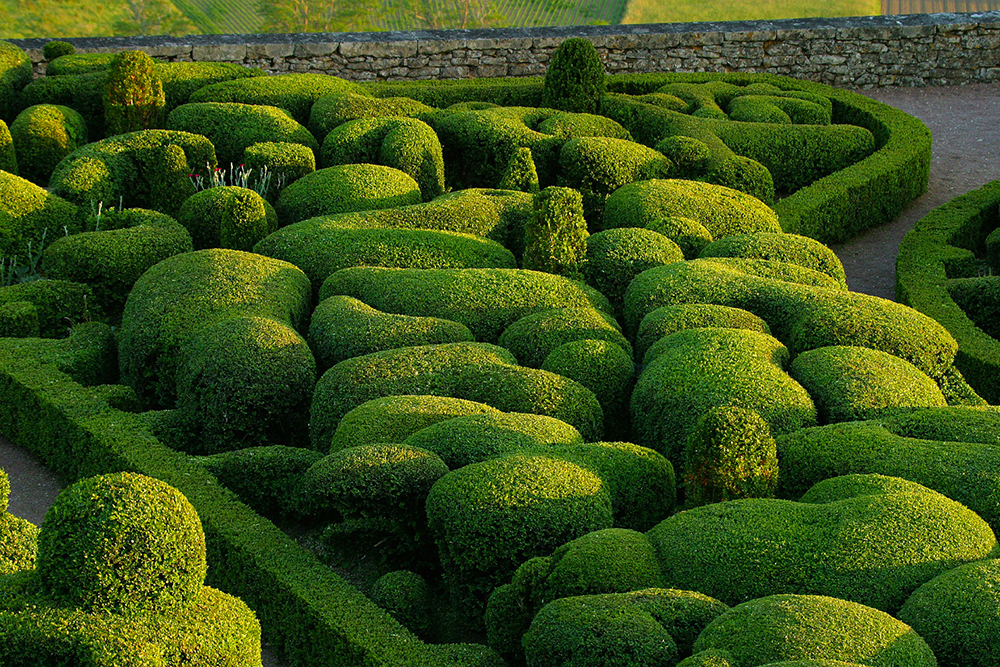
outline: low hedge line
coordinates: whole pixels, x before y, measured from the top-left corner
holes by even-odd
[[[471,645],[434,646],[423,643],[269,522],[241,503],[206,471],[157,441],[144,426],[143,417],[112,408],[106,399],[110,389],[82,386],[55,366],[69,354],[69,341],[10,340],[0,341],[0,432],[41,458],[45,464],[68,480],[119,471],[132,471],[156,477],[179,489],[197,510],[205,529],[210,569],[207,583],[242,598],[259,615],[266,637],[294,665],[338,664],[364,666],[432,666],[502,667],[503,663],[487,648]]]
[[[949,331],[960,345],[954,362],[969,383],[984,399],[993,404],[1000,403],[1000,342],[978,327],[956,302],[949,290],[950,280],[977,276],[977,258],[972,249],[980,247],[987,234],[1000,223],[1000,181],[995,181],[953,200],[934,210],[918,222],[902,241],[896,263],[896,296],[899,301],[935,319]]]

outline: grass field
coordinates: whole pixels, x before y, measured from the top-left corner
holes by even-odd
[[[730,0],[630,0],[621,23],[625,24],[682,22],[795,18],[817,16],[829,17],[842,16],[869,16],[881,14],[881,0],[756,0],[752,2],[734,2]]]

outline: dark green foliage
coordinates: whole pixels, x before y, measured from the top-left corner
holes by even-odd
[[[815,424],[816,414],[812,401],[804,389],[782,370],[789,359],[787,349],[775,339],[765,334],[749,330],[704,328],[682,330],[663,339],[646,354],[646,368],[637,380],[631,403],[632,429],[637,443],[659,451],[679,467],[682,462],[685,443],[704,413],[715,406],[733,405],[756,410],[771,427],[775,434],[785,433]]]
[[[392,96],[403,96],[440,109],[461,103],[468,104],[533,107],[539,106],[543,83],[538,77],[496,77],[498,78],[441,79],[399,82],[380,81],[363,84],[365,89],[382,98],[388,98]]]
[[[90,71],[86,73],[39,77],[27,85],[21,93],[19,110],[35,105],[46,104],[66,106],[72,108],[81,114],[87,124],[89,137],[93,140],[105,136],[104,91],[109,78],[106,65],[99,71]],[[79,58],[84,56],[72,56],[72,58]]]
[[[499,345],[510,350],[522,365],[536,368],[540,367],[550,352],[565,343],[585,339],[607,340],[620,346],[631,355],[631,346],[621,333],[620,328],[611,316],[594,308],[580,307],[567,307],[540,311],[519,319],[506,328],[498,340]]]
[[[669,215],[668,216],[648,221],[645,228],[665,236],[678,245],[681,249],[685,259],[694,259],[700,254],[704,247],[710,244],[714,239],[713,234],[698,221],[688,217]]]
[[[432,627],[431,604],[431,590],[425,579],[418,574],[405,570],[397,570],[383,575],[374,583],[370,596],[373,602],[390,613],[398,621],[418,636],[427,637]]]
[[[354,120],[364,118],[401,117],[413,117],[435,111],[432,107],[407,97],[396,97],[378,98],[351,92],[330,94],[321,98],[312,106],[308,126],[313,135],[322,143],[326,136],[339,125]]]
[[[973,278],[965,278],[953,280],[948,283],[948,291],[954,301],[977,327],[994,339],[1000,340],[1000,276],[988,276]]]
[[[210,141],[201,135],[167,130],[144,130],[114,137],[82,146],[66,157],[55,169],[50,180],[50,190],[89,211],[101,204],[108,208],[120,204],[122,208],[150,208],[175,216],[184,200],[196,191],[189,177],[193,169],[202,165],[215,166],[215,151]]]
[[[36,314],[24,313],[22,305],[16,308],[22,312],[18,319],[26,316],[30,320],[37,318],[38,329],[41,336],[49,338],[64,338],[72,325],[100,318],[101,314],[91,288],[83,284],[61,280],[38,280],[0,288],[0,305],[28,302],[34,306]]]
[[[215,83],[201,87],[190,95],[190,102],[227,102],[273,106],[286,109],[297,122],[305,124],[309,121],[312,106],[320,99],[329,95],[347,93],[366,94],[358,85],[333,76],[313,73],[294,73],[272,76],[263,76]]]
[[[985,240],[987,262],[994,271],[1000,273],[1000,226],[988,234]]]
[[[37,547],[37,540],[38,530],[34,525],[23,519],[12,515],[7,512],[10,489],[9,479],[6,472],[0,467],[0,576],[7,575],[22,570],[31,569],[34,564]]]
[[[0,118],[0,170],[16,175],[18,174],[18,165],[14,142],[10,131],[6,123]]]
[[[587,224],[584,218],[581,193],[570,188],[548,187],[534,196],[534,215],[525,229],[525,247],[522,265],[526,269],[546,272],[573,278],[580,278],[586,255]]]
[[[88,143],[88,135],[85,121],[79,113],[68,107],[57,105],[34,105],[19,113],[10,130],[22,167],[20,174],[25,178],[44,187],[56,166],[61,160],[79,147]]]
[[[65,200],[16,175],[0,171],[0,256],[9,261],[14,257],[16,265],[29,266],[32,258],[40,254],[46,243],[50,243],[63,233],[63,227],[74,233],[80,231],[80,223],[77,217],[77,207]]]
[[[719,328],[745,329],[770,335],[770,329],[764,321],[752,313],[741,309],[709,304],[694,303],[659,307],[643,317],[637,331],[635,353],[637,359],[643,359],[649,348],[660,339],[683,329],[710,327]]]
[[[143,130],[163,127],[166,103],[162,82],[156,73],[153,59],[144,52],[136,50],[117,52],[111,63],[104,91],[105,128],[108,136]]]
[[[184,104],[172,110],[167,118],[166,127],[171,130],[200,134],[208,138],[215,147],[217,160],[223,166],[244,164],[244,153],[249,146],[261,142],[275,141],[301,144],[318,153],[320,146],[306,128],[294,120],[287,111],[270,106],[235,103],[207,102]],[[201,165],[197,165],[195,171],[200,173]],[[251,82],[256,79],[244,79]]]
[[[846,277],[840,260],[828,247],[808,237],[791,234],[761,232],[752,234],[729,236],[709,244],[700,251],[699,257],[737,257],[780,261],[794,264],[826,273],[836,280],[843,288],[847,289]]]
[[[29,301],[9,301],[0,306],[0,337],[16,337],[23,338],[40,336],[39,315],[37,307]]]
[[[39,585],[62,604],[96,612],[128,613],[141,610],[165,612],[188,606],[198,599],[206,572],[205,537],[197,513],[180,492],[161,481],[132,473],[120,473],[82,480],[62,492],[46,515],[39,537],[37,568]]]
[[[43,55],[44,59],[50,61],[62,56],[71,55],[76,54],[76,49],[73,44],[63,41],[50,41],[43,46]]]
[[[731,101],[727,109],[730,120],[750,122],[760,122],[831,125],[831,110],[829,100],[824,99],[826,106],[811,100],[775,95],[751,95],[740,95]]]
[[[274,208],[254,190],[233,186],[221,186],[207,189],[196,193],[185,200],[177,215],[177,220],[190,233],[194,249],[223,248],[247,251],[252,250],[256,243],[278,228],[278,220]]]
[[[397,269],[356,267],[338,271],[325,281],[320,292],[321,299],[340,294],[354,297],[373,307],[386,312],[420,316],[433,316],[460,322],[470,329],[479,341],[495,342],[506,328],[524,316],[541,311],[567,307],[590,307],[609,313],[610,306],[601,294],[579,283],[552,274],[512,269]]]
[[[56,239],[45,251],[41,265],[48,277],[93,285],[95,297],[94,304],[113,317],[120,315],[129,291],[143,273],[163,259],[193,250],[190,236],[187,230],[166,214],[144,209],[127,209],[120,211],[110,210],[102,213],[100,221],[102,230],[86,232]]]
[[[822,481],[798,503],[784,500],[750,499],[700,506],[671,516],[646,534],[656,550],[666,584],[681,588],[694,587],[729,604],[780,593],[829,595],[891,613],[897,611],[914,589],[934,577],[961,564],[1000,554],[993,532],[981,518],[962,505],[920,485],[897,478],[854,475]]]
[[[242,501],[264,516],[279,517],[298,516],[301,505],[299,495],[302,476],[312,465],[323,458],[323,454],[314,450],[280,445],[259,447],[249,447],[199,458],[196,462],[203,466],[217,478],[221,484],[238,495]]]
[[[684,256],[679,246],[672,240],[657,232],[639,228],[627,227],[606,230],[587,237],[587,253],[583,271],[587,282],[607,297],[617,309],[621,308],[626,288],[633,278],[647,269],[683,260]]]
[[[825,665],[861,664],[873,667],[932,667],[936,664],[935,657],[927,643],[909,626],[880,611],[852,602],[814,595],[775,595],[743,603],[722,614],[703,631],[694,645],[695,653],[711,649],[727,651],[732,655],[732,665],[784,665],[783,660],[793,660],[792,665]]]
[[[655,146],[656,150],[665,156],[672,164],[676,176],[693,179],[706,173],[711,163],[712,151],[706,143],[696,138],[682,135],[670,135],[659,141]]]
[[[590,228],[596,231],[603,228],[604,209],[605,201],[609,195],[620,187],[631,182],[666,177],[671,173],[671,163],[659,152],[629,140],[596,136],[572,139],[564,144],[559,154],[559,184],[579,190],[583,196],[584,213]]]
[[[690,507],[743,498],[773,497],[778,481],[778,463],[776,445],[768,424],[755,411],[733,406],[721,406],[707,411],[699,420],[686,443],[684,477],[686,488],[686,505]]]
[[[321,302],[312,315],[308,338],[310,346],[316,356],[318,368],[322,372],[341,361],[351,358],[385,350],[414,346],[467,341],[475,341],[472,333],[463,324],[439,318],[407,316],[381,312],[356,299],[345,296],[333,296]]]
[[[574,380],[593,392],[601,406],[605,419],[606,433],[628,437],[628,407],[635,379],[635,367],[629,346],[627,351],[620,345],[606,340],[580,339],[559,345],[547,355],[539,368]]]
[[[907,601],[897,614],[900,620],[910,625],[931,646],[940,667],[966,667],[971,666],[992,667],[999,664],[995,649],[1000,637],[1000,581],[1000,560],[993,559],[973,563],[956,568],[939,576],[920,587]]]
[[[50,60],[46,66],[45,74],[46,78],[58,76],[83,74],[108,70],[116,54],[112,52],[105,53],[84,53],[80,54],[72,53],[64,54]]]
[[[31,61],[26,52],[10,43],[5,41],[0,41],[0,120],[11,122],[15,116],[18,109],[18,100],[19,94],[31,81],[33,77],[33,70]]]
[[[243,316],[226,319],[202,327],[181,343],[176,377],[179,415],[191,423],[190,439],[182,448],[191,453],[208,454],[250,446],[270,444],[293,445],[304,443],[306,439],[308,410],[316,377],[316,365],[306,341],[288,324],[266,317]]]
[[[284,262],[233,250],[213,249],[178,255],[164,260],[145,273],[135,284],[126,303],[119,335],[120,367],[123,379],[134,388],[146,406],[171,407],[176,397],[176,373],[182,359],[180,347],[219,322],[233,318],[265,318],[289,324],[292,329],[301,327],[307,316],[310,294],[308,279],[300,270]]]
[[[538,175],[529,147],[518,147],[513,152],[505,172],[498,185],[499,189],[514,190],[533,194],[539,191]]]
[[[501,413],[497,412],[453,417],[436,422],[418,430],[406,438],[405,444],[435,452],[451,470],[510,453],[533,449],[543,449],[558,445],[583,444],[583,438],[574,427],[557,419],[541,415],[521,413]]]
[[[393,443],[406,442],[413,434],[440,422],[471,415],[501,415],[501,411],[485,404],[456,398],[430,395],[391,395],[368,401],[351,410],[341,419],[330,441],[313,442],[316,447],[333,452],[346,448],[375,443]]]
[[[677,667],[734,667],[734,663],[731,655],[728,651],[713,649],[699,652],[677,663]],[[856,667],[845,663],[833,662],[833,664],[829,664],[825,661],[821,661],[819,665],[814,665],[808,662],[806,667]],[[792,665],[798,666],[797,660]],[[774,667],[773,663],[770,667]]]
[[[480,624],[487,597],[494,587],[504,582],[528,558],[549,553],[561,544],[592,531],[612,526],[612,509],[608,493],[599,477],[568,461],[542,454],[514,454],[466,466],[445,476],[432,489],[427,499],[427,513],[431,530],[438,545],[441,561],[453,600],[460,612]]]
[[[726,187],[693,181],[653,179],[625,185],[608,197],[605,208],[604,228],[627,227],[647,227],[653,222],[668,216],[686,217],[698,221],[709,231],[714,239],[735,234],[758,232],[782,232],[777,217],[772,210],[753,197]]]
[[[541,106],[573,112],[597,113],[603,96],[606,90],[604,69],[596,50],[591,42],[582,38],[571,38],[562,42],[553,55],[546,72],[541,102]]]
[[[419,184],[423,200],[428,201],[444,193],[444,167],[441,144],[434,130],[424,122],[414,118],[388,117],[354,119],[339,125],[327,134],[322,144],[322,164],[326,167],[344,164],[367,163],[380,164],[397,169],[412,176]]]
[[[943,407],[948,404],[936,383],[909,362],[881,351],[851,346],[830,346],[807,351],[796,357],[788,372],[807,389],[815,402],[820,423],[873,419],[892,414],[900,408]]]
[[[273,199],[281,189],[317,169],[315,152],[307,145],[283,141],[254,143],[246,147],[243,160],[245,169],[251,173],[251,178],[259,189],[264,178],[270,178],[267,196]]]
[[[348,164],[321,169],[306,175],[284,189],[275,205],[282,226],[319,216],[325,216],[347,212],[399,207],[421,202],[421,194],[417,182],[410,176],[399,170],[384,166],[369,164]]]

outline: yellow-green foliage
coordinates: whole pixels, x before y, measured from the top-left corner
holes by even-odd
[[[322,142],[330,131],[342,124],[356,119],[390,117],[413,117],[426,113],[432,113],[434,108],[410,98],[400,97],[377,98],[352,92],[345,92],[328,95],[317,100],[311,110],[308,127],[318,141]]]
[[[611,316],[594,308],[580,307],[566,307],[537,312],[519,319],[506,328],[497,343],[514,353],[521,365],[539,368],[551,351],[565,343],[587,339],[606,340],[622,347],[631,356],[631,346],[622,334],[618,325]]]
[[[770,329],[764,321],[752,313],[741,309],[709,304],[694,303],[659,307],[643,317],[636,334],[635,354],[638,359],[642,359],[651,346],[662,338],[683,329],[711,327],[721,328],[745,329],[770,335]]]
[[[398,315],[379,311],[354,298],[346,296],[332,296],[320,303],[313,313],[308,336],[309,344],[317,358],[317,364],[321,372],[346,359],[385,350],[413,346],[468,341],[475,341],[472,333],[462,324],[441,318]]]
[[[18,166],[14,142],[10,130],[4,121],[0,118],[0,170],[16,175],[18,174]]]
[[[316,156],[312,149],[302,144],[280,141],[278,142],[261,142],[249,145],[244,152],[244,168],[251,173],[251,178],[259,185],[265,177],[264,173],[270,174],[271,181],[267,193],[268,198],[280,190],[279,185],[283,187],[316,170]]]
[[[325,216],[339,213],[398,207],[421,202],[421,191],[416,181],[406,173],[390,167],[370,164],[348,164],[321,169],[304,176],[283,190],[275,206],[280,221],[283,226],[319,216]]]
[[[557,274],[576,279],[582,277],[581,272],[586,256],[588,231],[583,209],[583,200],[581,194],[572,188],[549,187],[534,195],[534,214],[525,230],[525,246],[522,264],[525,269]]]
[[[16,263],[28,265],[31,257],[41,252],[45,244],[50,243],[63,233],[64,225],[71,234],[80,231],[80,222],[77,216],[77,207],[56,194],[51,193],[29,181],[4,171],[0,171],[0,257],[7,259],[16,258]]]
[[[596,50],[591,42],[583,38],[571,38],[562,42],[553,55],[546,72],[542,95],[541,106],[573,112],[595,113],[599,110],[601,99],[606,90],[604,70]]]
[[[649,268],[665,265],[685,259],[680,247],[667,236],[650,230],[632,227],[624,227],[599,232],[588,237],[586,262],[583,271],[587,282],[607,297],[617,309],[621,308],[626,289],[633,278]]]
[[[222,248],[251,251],[256,243],[278,228],[278,219],[273,207],[256,192],[247,188],[232,186],[221,186],[207,189],[196,193],[184,201],[177,215],[178,222],[185,227],[190,234],[195,249]]]
[[[17,152],[23,167],[20,175],[44,187],[48,184],[49,178],[56,166],[63,158],[88,142],[88,134],[86,124],[82,116],[71,108],[59,105],[34,105],[19,113],[10,129]]]
[[[774,595],[741,604],[723,613],[703,630],[693,647],[695,654],[711,651],[726,652],[732,659],[731,665],[764,665],[790,667],[850,667],[855,664],[873,667],[932,667],[937,664],[930,647],[913,628],[885,613],[856,603],[819,595]]]
[[[397,169],[412,176],[419,184],[423,200],[428,201],[444,193],[444,167],[441,144],[434,130],[424,122],[414,118],[390,117],[354,119],[339,125],[327,134],[322,144],[322,166],[358,163],[380,164]]]
[[[303,144],[318,154],[319,145],[307,129],[292,118],[289,112],[270,106],[235,103],[207,102],[184,104],[172,110],[167,118],[166,125],[168,129],[200,134],[208,138],[214,146],[219,164],[224,166],[244,164],[244,153],[248,147],[259,142],[274,141]]]
[[[120,204],[122,208],[149,208],[175,216],[186,198],[196,191],[189,177],[193,170],[204,165],[214,168],[216,163],[214,147],[208,139],[200,135],[168,130],[143,130],[113,137],[82,146],[66,157],[55,169],[50,180],[50,190],[87,210],[102,204],[106,209]]]
[[[698,257],[737,257],[778,261],[790,263],[823,272],[835,279],[842,287],[847,288],[846,278],[842,263],[830,248],[811,238],[794,234],[780,234],[767,232],[728,236],[710,243],[701,250]]]
[[[855,346],[829,346],[806,351],[797,356],[789,368],[789,373],[806,388],[815,402],[820,423],[828,423],[874,419],[897,412],[899,408],[944,407],[947,403],[938,385],[909,362],[881,351]]]
[[[104,91],[105,130],[109,136],[136,131],[163,127],[166,100],[161,81],[155,72],[154,61],[145,52],[136,50],[131,51],[126,50],[117,53],[111,63]]]
[[[17,102],[20,91],[29,84],[33,76],[32,63],[26,52],[8,42],[0,41],[0,120],[8,122],[12,121],[19,107]]]
[[[686,217],[669,215],[647,223],[646,229],[653,231],[665,236],[676,243],[681,249],[685,259],[693,259],[697,257],[704,247],[713,241],[713,235],[698,221]]]
[[[97,304],[111,317],[121,313],[127,296],[133,285],[144,272],[167,257],[193,251],[191,238],[187,230],[172,218],[162,213],[143,209],[126,209],[122,211],[111,210],[101,215],[102,230],[81,233],[56,239],[45,251],[41,265],[47,277],[93,285]]]
[[[38,529],[31,523],[21,518],[12,515],[7,512],[10,489],[9,479],[6,472],[0,467],[0,576],[32,568],[34,564],[37,547],[37,539]]]
[[[835,0],[821,4],[799,0],[782,0],[756,5],[735,4],[718,0],[701,0],[697,2],[687,0],[665,4],[641,0],[630,0],[622,20],[623,24],[642,23],[662,23],[712,21],[764,20],[820,16],[825,17],[848,16],[877,16],[881,14],[881,5],[874,0]]]
[[[538,192],[539,188],[537,171],[529,147],[518,147],[513,152],[503,176],[498,186],[501,189],[515,190],[533,194]]]

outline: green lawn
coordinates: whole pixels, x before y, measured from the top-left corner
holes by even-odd
[[[881,0],[757,0],[750,2],[734,2],[730,0],[630,0],[621,23],[629,24],[710,21],[779,19],[821,16],[825,17],[846,16],[869,16],[881,14]]]

